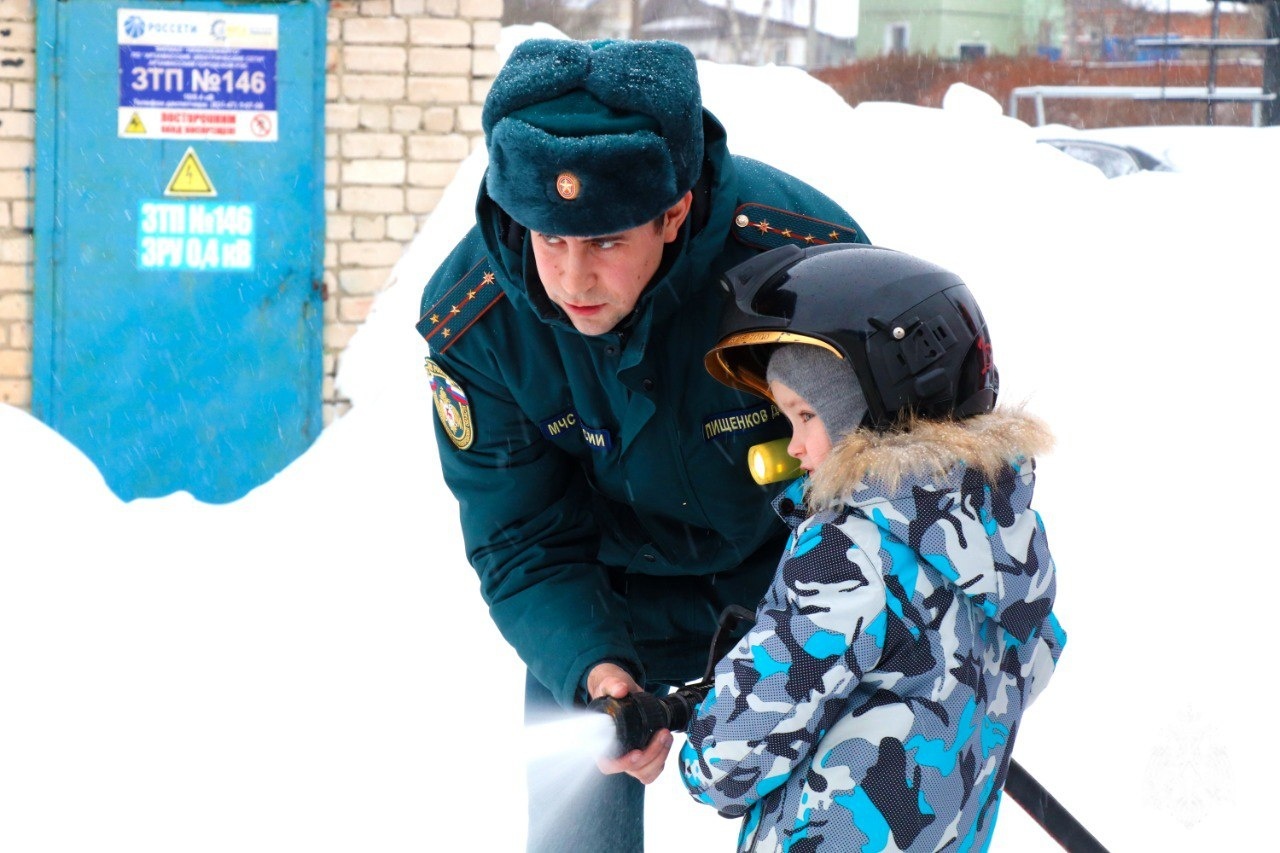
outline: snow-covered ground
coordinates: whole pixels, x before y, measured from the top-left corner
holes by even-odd
[[[0,851],[25,852],[521,850],[524,829],[520,718],[522,667],[491,625],[463,556],[455,504],[438,475],[421,341],[412,330],[422,283],[468,224],[484,154],[468,159],[344,357],[339,382],[356,407],[279,476],[231,505],[202,505],[185,494],[121,504],[76,449],[22,411],[0,405]],[[916,253],[961,273],[981,301],[992,328],[1005,401],[1024,401],[1057,428],[1059,448],[1041,461],[1038,500],[1060,571],[1059,615],[1071,637],[1054,682],[1026,718],[1015,755],[1112,850],[1256,850],[1273,844],[1274,770],[1280,760],[1268,687],[1276,672],[1269,577],[1280,568],[1265,546],[1278,465],[1268,439],[1277,289],[1275,201],[1280,193],[1280,129],[1159,129],[1160,145],[1182,171],[1108,179],[1045,145],[980,91],[956,87],[941,110],[878,102],[851,108],[800,70],[701,65],[706,102],[729,128],[731,149],[785,167],[843,202],[878,243]],[[651,849],[731,850],[738,826],[688,801],[672,767],[652,791],[648,823]],[[1023,853],[1058,849],[1009,801],[991,849]]]

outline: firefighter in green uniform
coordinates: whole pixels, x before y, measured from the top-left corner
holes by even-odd
[[[694,57],[671,42],[530,40],[516,47],[492,86],[482,113],[490,163],[477,202],[477,223],[426,284],[418,328],[429,344],[427,368],[438,417],[437,437],[445,480],[459,502],[466,548],[494,622],[527,665],[526,722],[597,697],[693,680],[702,674],[719,613],[730,603],[753,609],[770,581],[786,532],[768,505],[774,490],[754,483],[745,464],[749,446],[788,435],[788,424],[771,404],[720,384],[704,371],[702,358],[714,343],[725,294],[719,280],[728,267],[784,243],[868,242],[860,227],[833,201],[791,175],[727,151],[725,129],[702,107]],[[643,783],[657,778],[673,740],[661,731],[646,748],[600,765],[605,772],[571,803],[559,804],[537,765],[531,766],[529,850],[642,851]]]

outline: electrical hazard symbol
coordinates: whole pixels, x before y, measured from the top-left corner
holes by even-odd
[[[137,112],[133,112],[131,117],[124,130],[124,134],[146,134],[146,128]]]
[[[212,197],[218,195],[203,166],[192,147],[188,147],[179,164],[169,181],[165,191],[165,196],[202,197]]]

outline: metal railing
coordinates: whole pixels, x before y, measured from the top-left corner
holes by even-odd
[[[1020,104],[1024,98],[1034,101],[1037,127],[1045,124],[1045,110],[1044,103],[1046,99],[1122,99],[1138,101],[1222,102],[1253,102],[1252,120],[1254,126],[1262,126],[1262,105],[1276,101],[1276,94],[1264,91],[1261,87],[1218,87],[1212,90],[1207,87],[1173,86],[1090,86],[1038,85],[1013,88],[1010,96],[1008,114],[1017,118]]]
[[[1225,50],[1274,47],[1280,44],[1280,38],[1245,39],[1239,38],[1186,38],[1176,37],[1170,38],[1140,37],[1132,40],[1132,46],[1136,48],[1198,49]]]

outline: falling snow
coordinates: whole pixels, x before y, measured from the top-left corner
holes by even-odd
[[[238,502],[214,507],[180,494],[121,505],[83,455],[21,410],[0,404],[0,850],[11,851],[401,851],[522,848],[525,788],[519,739],[524,671],[491,625],[463,553],[455,506],[438,473],[421,343],[412,332],[422,283],[469,223],[484,152],[467,160],[343,358],[339,384],[356,405],[288,469]],[[1041,462],[1037,499],[1060,567],[1059,615],[1072,636],[1052,685],[1026,716],[1015,755],[1113,850],[1255,850],[1271,830],[1277,743],[1260,689],[1272,672],[1270,621],[1239,602],[1266,599],[1267,547],[1252,536],[1271,527],[1272,429],[1256,413],[1273,382],[1269,320],[1277,310],[1273,203],[1280,193],[1280,128],[1177,128],[1134,133],[1179,170],[1113,179],[1035,141],[1035,133],[977,90],[954,88],[941,110],[875,102],[854,108],[796,69],[702,66],[706,103],[728,126],[731,149],[787,168],[844,203],[877,243],[920,254],[963,275],[990,320],[1006,402],[1024,402],[1057,429],[1059,448]],[[652,849],[731,850],[738,827],[689,802],[672,766],[652,789],[647,824]],[[1013,805],[1004,806],[992,850],[1023,853],[1058,849]]]

